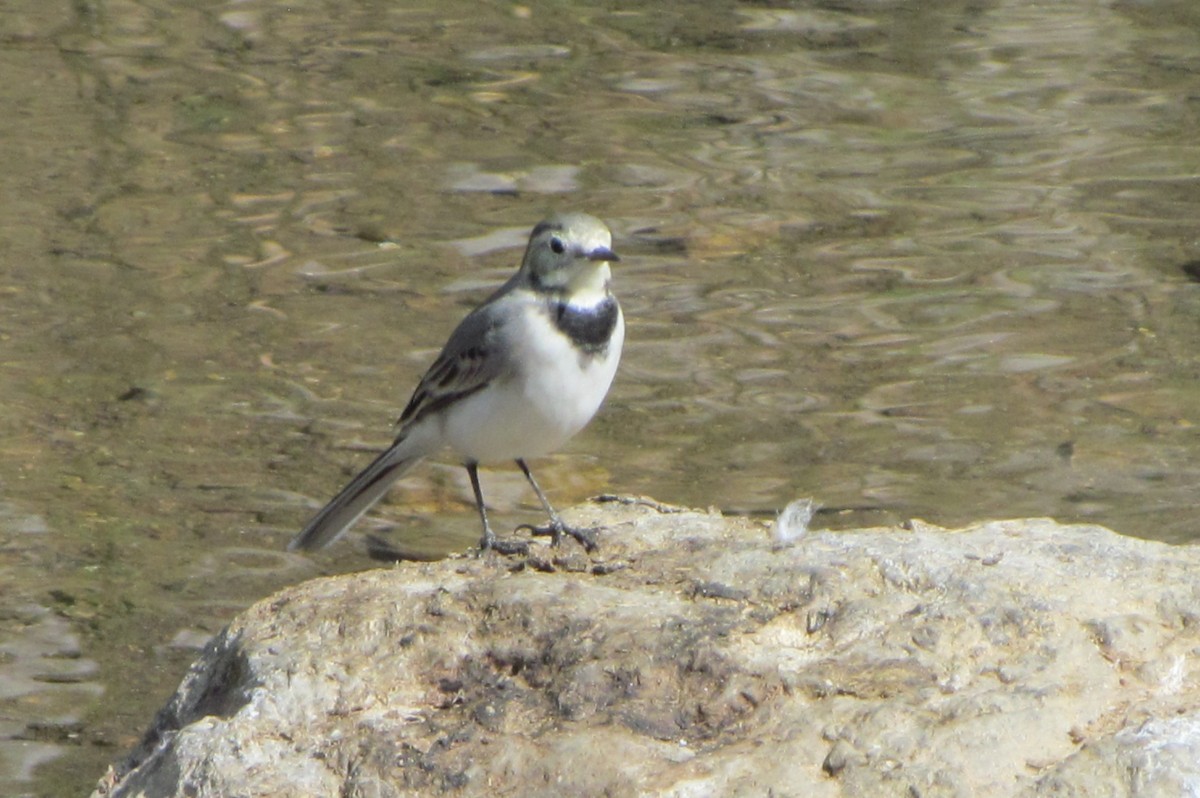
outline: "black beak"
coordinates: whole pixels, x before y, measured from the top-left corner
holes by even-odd
[[[619,262],[620,258],[616,253],[609,248],[605,247],[599,247],[586,254],[587,259],[591,261],[598,261]]]

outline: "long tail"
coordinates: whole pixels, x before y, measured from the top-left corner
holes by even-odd
[[[412,453],[406,445],[406,439],[401,438],[374,460],[371,464],[355,477],[321,510],[311,519],[305,527],[288,545],[288,551],[320,549],[334,542],[367,511],[384,496],[392,484],[423,459],[424,453]]]

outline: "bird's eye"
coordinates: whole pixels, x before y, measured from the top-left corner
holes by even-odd
[[[561,254],[565,251],[565,247],[561,239],[557,237],[551,237],[549,244],[552,251],[557,254]]]

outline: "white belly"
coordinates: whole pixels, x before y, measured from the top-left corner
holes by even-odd
[[[520,369],[456,404],[444,417],[443,439],[462,459],[483,463],[541,456],[560,447],[590,421],[602,403],[615,375],[623,344],[624,322],[620,315],[605,353],[584,356],[541,314],[525,314],[509,339]]]

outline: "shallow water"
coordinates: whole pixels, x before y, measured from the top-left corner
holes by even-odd
[[[800,495],[823,504],[818,526],[847,527],[920,517],[947,526],[985,517],[1040,515],[1100,522],[1128,534],[1181,543],[1198,538],[1192,508],[1199,450],[1196,340],[1200,292],[1182,268],[1199,260],[1200,12],[1191,3],[844,3],[790,9],[717,3],[596,8],[589,4],[479,6],[473,3],[11,2],[0,8],[0,170],[0,576],[0,779],[31,795],[79,794],[135,741],[204,640],[240,608],[281,586],[321,573],[366,568],[363,531],[430,554],[471,545],[479,537],[464,474],[451,464],[424,465],[374,518],[329,552],[308,559],[281,552],[297,527],[388,439],[392,422],[454,322],[513,268],[528,228],[551,208],[586,209],[610,222],[623,258],[615,277],[630,325],[625,360],[606,409],[566,452],[536,465],[542,483],[560,505],[608,491],[768,515]],[[537,518],[519,473],[501,468],[484,476],[499,521]]]

